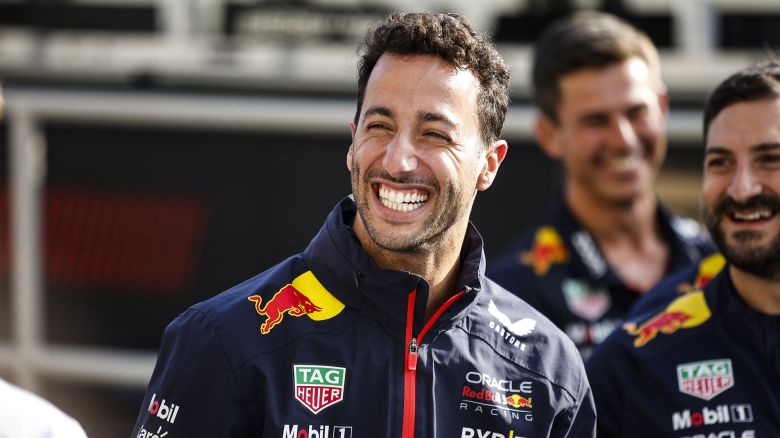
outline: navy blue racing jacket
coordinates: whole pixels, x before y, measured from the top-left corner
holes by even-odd
[[[432,437],[451,438],[592,437],[595,432],[595,408],[582,362],[573,343],[541,314],[485,277],[482,240],[471,224],[461,254],[459,289],[427,322],[424,317],[429,287],[422,278],[412,273],[380,270],[362,248],[351,228],[357,210],[350,196],[335,208],[305,251],[223,293],[188,309],[166,328],[156,365],[131,437],[264,437],[295,438]]]
[[[487,275],[499,284],[520,297],[542,313],[570,336],[584,358],[618,326],[641,293],[633,288],[612,269],[591,235],[570,211],[561,196],[541,224],[520,238],[507,253],[490,264]],[[707,234],[695,221],[672,214],[659,205],[656,214],[664,238],[670,249],[669,263],[665,272],[672,273],[698,262],[703,257],[716,251]]]
[[[595,351],[586,364],[598,410],[598,437],[623,437],[749,438],[780,437],[780,316],[770,316],[751,309],[736,292],[726,267],[702,288],[679,294],[679,285],[695,284],[702,271],[702,266],[687,269],[668,279],[647,294],[647,298],[666,297],[667,301],[645,300],[623,327],[615,332]]]

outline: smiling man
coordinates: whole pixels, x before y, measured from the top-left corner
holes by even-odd
[[[721,83],[707,100],[704,119],[705,148],[702,208],[704,221],[727,262],[725,269],[703,287],[652,308],[648,307],[608,338],[587,363],[598,408],[600,437],[721,436],[749,438],[780,436],[780,255],[780,62],[765,62],[740,71]],[[673,296],[677,284],[690,281],[699,274],[692,268],[680,272],[649,293],[648,298]]]
[[[351,173],[353,195],[339,202],[305,251],[231,289],[184,312],[166,329],[158,360],[132,436],[190,437],[194,436],[347,438],[360,437],[588,437],[595,433],[595,411],[584,368],[575,348],[563,333],[530,306],[486,278],[481,238],[468,219],[477,193],[490,188],[508,148],[500,136],[508,103],[509,72],[494,46],[458,15],[424,13],[394,15],[367,35],[360,54],[357,107],[346,164]]]
[[[534,100],[540,111],[536,124],[535,133],[539,146],[550,157],[561,162],[564,174],[563,191],[537,225],[519,239],[505,255],[490,265],[488,276],[522,298],[547,316],[570,336],[585,357],[620,323],[634,301],[668,274],[694,263],[715,250],[696,221],[673,215],[661,205],[654,190],[655,179],[666,154],[666,126],[668,99],[661,77],[658,52],[648,37],[616,17],[598,12],[582,12],[551,24],[540,37],[535,48],[532,79]]]

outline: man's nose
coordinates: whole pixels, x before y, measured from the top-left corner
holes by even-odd
[[[754,170],[748,164],[739,164],[729,185],[728,190],[728,195],[738,202],[744,202],[762,192],[762,186]]]
[[[612,122],[610,132],[613,145],[629,149],[641,147],[641,143],[634,127],[630,120],[624,116],[620,116]]]
[[[417,150],[413,141],[406,135],[399,133],[387,144],[383,161],[383,165],[386,171],[392,175],[398,175],[411,172],[417,168]]]

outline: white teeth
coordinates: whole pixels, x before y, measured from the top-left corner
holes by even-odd
[[[625,157],[620,158],[616,158],[609,161],[609,167],[616,171],[620,171],[629,170],[635,166],[636,166],[638,159],[635,155],[630,155]]]
[[[772,216],[772,211],[764,209],[750,213],[746,213],[734,212],[734,218],[738,220],[747,221],[752,221],[764,219],[768,218]]]
[[[407,212],[415,210],[424,204],[424,202],[428,199],[427,195],[423,193],[394,191],[384,186],[380,185],[378,192],[379,194],[380,202],[386,207],[393,210]]]

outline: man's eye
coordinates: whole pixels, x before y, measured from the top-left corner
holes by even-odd
[[[425,133],[425,135],[438,139],[446,141],[449,141],[449,137],[443,134],[434,131],[430,131]]]
[[[772,154],[770,155],[765,155],[760,158],[760,161],[766,163],[771,164],[775,164],[780,163],[780,155]]]
[[[588,116],[590,117],[585,117],[581,119],[581,125],[588,127],[597,127],[604,126],[608,123],[608,119],[606,117],[596,116]]]
[[[728,160],[724,158],[715,158],[708,160],[706,163],[706,167],[712,169],[716,169],[725,167],[728,163]]]
[[[627,116],[630,120],[635,120],[639,119],[647,114],[647,107],[643,106],[638,107],[632,108],[628,111]]]
[[[380,123],[372,123],[367,125],[367,130],[378,130],[376,129],[385,130],[389,128],[385,125]]]

